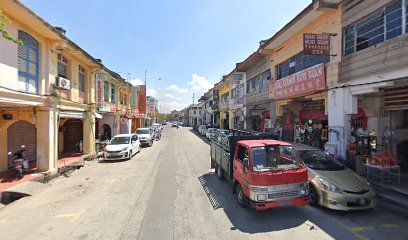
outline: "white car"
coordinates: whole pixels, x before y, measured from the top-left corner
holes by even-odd
[[[119,160],[126,159],[130,160],[133,156],[135,153],[140,152],[141,146],[141,144],[137,135],[135,134],[119,134],[121,135],[117,135],[110,140],[108,144],[105,148],[104,155],[104,159],[107,160]]]
[[[154,130],[153,130],[149,128],[138,128],[136,131],[136,133],[139,138],[141,144],[144,145],[152,146],[154,141]]]

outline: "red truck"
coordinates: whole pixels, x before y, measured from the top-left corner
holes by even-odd
[[[307,170],[290,144],[282,141],[272,140],[275,136],[252,135],[244,134],[241,132],[233,131],[233,135],[225,138],[222,142],[212,141],[211,146],[211,167],[214,168],[217,175],[220,180],[227,179],[232,183],[233,189],[233,193],[236,193],[238,202],[242,207],[251,207],[257,210],[264,210],[279,207],[284,207],[296,205],[309,205],[309,195]]]

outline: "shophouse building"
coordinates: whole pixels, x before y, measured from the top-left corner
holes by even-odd
[[[218,96],[217,96],[219,100],[218,101],[219,120],[219,124],[220,128],[227,129],[229,129],[232,124],[231,111],[230,107],[231,91],[231,86],[232,78],[231,73],[222,77],[221,81],[216,84],[215,84],[214,88],[215,92]]]
[[[271,78],[271,57],[268,55],[261,54],[258,50],[252,54],[244,61],[237,64],[236,72],[243,73],[246,80],[244,82],[244,100],[245,108],[242,108],[241,115],[238,116],[241,122],[244,121],[244,128],[245,130],[262,132],[269,131],[270,126],[265,125],[270,117],[270,113],[273,109],[274,103],[272,99],[269,99],[269,81]]]
[[[361,1],[347,0],[343,4],[341,27],[343,32],[342,43],[342,50],[339,54],[342,58],[339,69],[339,80],[333,89],[329,91],[329,122],[331,126],[341,133],[338,142],[341,148],[337,148],[338,155],[343,156],[348,152],[352,155],[362,156],[372,160],[377,156],[391,156],[382,158],[392,165],[397,164],[401,167],[402,172],[408,170],[408,49],[408,42],[407,38],[408,26],[408,1],[394,0],[369,0]]]
[[[8,161],[7,152],[14,152],[23,144],[27,146],[27,153],[30,165],[40,171],[46,171],[55,172],[58,165],[58,159],[70,154],[94,154],[95,128],[95,97],[94,76],[101,64],[69,39],[62,28],[55,28],[46,22],[18,1],[5,0],[0,2],[0,7],[13,23],[7,24],[7,30],[14,36],[21,40],[22,44],[16,44],[0,37],[0,110],[1,114],[0,125],[0,171],[12,168],[13,163]]]
[[[275,110],[271,115],[272,124],[275,132],[280,134],[283,140],[305,143],[323,149],[329,140],[329,135],[335,139],[343,137],[342,133],[332,128],[329,119],[328,88],[338,82],[338,67],[341,60],[341,37],[342,33],[341,22],[341,6],[338,1],[314,1],[271,38],[261,44],[260,52],[269,55],[272,66],[272,77],[269,86],[269,99],[275,101]],[[314,55],[322,53],[306,53],[304,47],[304,34],[323,34],[319,36],[330,42],[326,55]]]

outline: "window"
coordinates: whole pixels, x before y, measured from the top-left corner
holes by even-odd
[[[84,68],[80,65],[79,66],[78,84],[78,87],[79,91],[84,92],[85,92],[85,80],[86,72]]]
[[[242,162],[243,162],[244,158],[248,158],[248,151],[246,147],[239,145],[238,148],[238,154],[237,159]]]
[[[330,61],[330,57],[328,56],[309,55],[305,55],[301,53],[292,57],[286,61],[277,65],[276,68],[277,75],[277,79],[280,79],[286,77],[303,70],[319,64],[322,63],[327,63]]]
[[[201,114],[201,109],[199,112],[200,116]]]
[[[196,115],[196,110],[194,110],[194,115]]]
[[[111,101],[109,102],[114,103],[115,103],[115,96],[116,98],[115,93],[115,87],[112,83],[111,88],[111,97],[110,95],[111,99],[110,98]]]
[[[231,90],[231,99],[234,99],[236,96],[236,88],[235,88]]]
[[[255,77],[254,77],[247,81],[247,93],[249,93],[259,89],[262,89],[268,86],[268,80],[272,79],[271,78],[271,70],[268,70],[260,74]],[[242,86],[243,88],[243,85]]]
[[[106,102],[110,101],[109,100],[109,84],[106,80],[104,83],[104,91],[103,100]]]
[[[402,25],[402,20],[403,7],[407,9],[407,5],[402,6],[402,1],[399,0],[373,13],[361,20],[344,29],[344,55],[349,55],[355,52],[362,50],[398,36],[402,34],[403,30]]]
[[[229,93],[227,92],[228,93],[224,93],[221,97],[221,101],[224,102],[228,102],[229,97]]]
[[[19,30],[18,34],[18,38],[22,41],[22,45],[18,45],[18,70],[19,90],[31,93],[38,93],[39,69],[39,45],[37,41],[27,33]]]
[[[68,62],[67,58],[66,58],[60,54],[58,54],[58,75],[59,77],[68,78]]]
[[[124,98],[123,101],[125,106],[127,106],[128,105],[127,100],[127,94],[124,94]]]

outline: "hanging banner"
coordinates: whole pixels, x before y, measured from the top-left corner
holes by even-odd
[[[105,74],[101,73],[96,73],[95,76],[95,81],[96,87],[95,85],[96,93],[96,106],[99,107],[103,107],[104,95],[104,82],[107,81],[107,77]]]
[[[322,63],[286,77],[275,81],[271,81],[270,87],[273,93],[273,99],[278,100],[289,98],[295,96],[299,96],[315,92],[326,89],[326,84],[324,63]]]
[[[139,114],[146,114],[146,86],[144,85],[139,85],[140,89],[138,102],[139,110]]]
[[[306,55],[326,55],[326,56],[330,55],[330,35],[328,34],[320,34],[304,33],[303,37],[304,49],[303,53]]]

